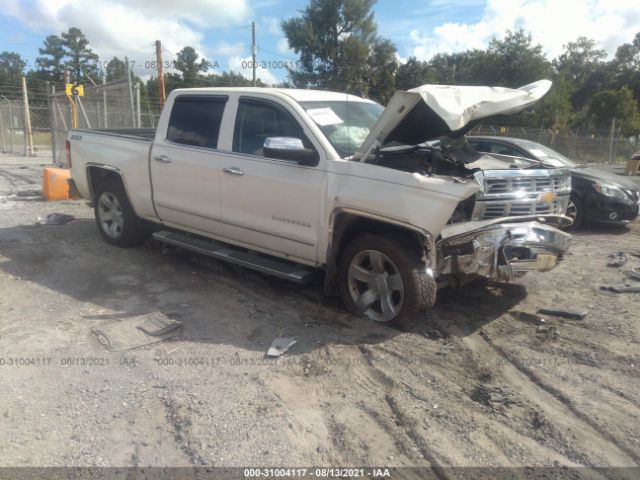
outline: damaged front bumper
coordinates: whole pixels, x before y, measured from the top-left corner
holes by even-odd
[[[437,243],[438,258],[437,267],[439,280],[448,283],[460,283],[464,276],[480,276],[492,279],[509,281],[529,271],[545,271],[554,268],[569,248],[571,236],[555,227],[538,221],[518,222],[508,222],[502,223],[494,223],[482,226],[476,229],[444,238]]]

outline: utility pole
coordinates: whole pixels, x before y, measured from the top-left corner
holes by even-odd
[[[106,71],[104,71],[102,76],[103,92],[103,106],[104,124],[104,128],[108,128],[108,114],[107,91],[106,86],[107,80],[107,76]]]
[[[255,87],[257,83],[256,72],[256,66],[257,68],[256,61],[256,41],[255,26],[255,22],[256,21],[252,22],[252,70],[253,86]]]
[[[34,154],[33,143],[33,137],[32,133],[30,116],[28,98],[27,88],[26,83],[26,78],[24,75],[22,78],[22,88],[24,107],[24,123],[25,145],[25,156],[31,156]]]
[[[56,140],[57,136],[59,133],[57,122],[57,115],[55,107],[57,101],[55,95],[55,84],[51,84],[49,89],[48,87],[48,102],[50,115],[51,127],[51,135],[52,149],[53,163],[59,165],[62,163],[58,161],[58,154]],[[47,80],[47,86],[49,83]]]
[[[141,119],[140,98],[140,86],[137,82],[134,86],[135,88],[135,92],[136,114],[136,118],[137,128],[141,128]]]
[[[163,70],[162,49],[160,40],[156,40],[155,44],[156,50],[156,58],[158,78],[159,93],[160,107],[163,108],[166,100],[165,86],[164,79]]]
[[[69,102],[70,108],[70,120],[71,128],[77,128],[77,115],[76,106],[74,101],[70,95],[66,95]],[[70,76],[68,68],[65,68],[63,76],[65,85],[65,91],[66,89],[66,85],[70,84]]]
[[[127,76],[128,86],[130,101],[130,107],[131,115],[132,127],[135,128],[135,112],[133,92],[132,82],[132,78],[131,65],[129,62],[128,57],[125,56],[125,61],[127,65]]]
[[[612,119],[610,136],[609,153],[609,160],[608,158],[609,163],[612,163],[613,157],[613,148],[615,132],[616,125],[616,121],[615,117]]]

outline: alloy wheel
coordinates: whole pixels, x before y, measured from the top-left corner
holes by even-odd
[[[404,300],[404,284],[398,269],[391,259],[379,251],[375,250],[365,250],[355,255],[349,264],[348,277],[348,289],[354,303],[361,314],[377,322],[387,322],[392,320],[398,315],[402,308]]]
[[[117,238],[121,236],[123,231],[124,221],[122,207],[118,199],[113,193],[107,192],[103,192],[100,196],[98,202],[98,218],[103,231],[112,238]]]

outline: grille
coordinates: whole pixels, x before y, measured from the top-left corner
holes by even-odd
[[[487,202],[485,205],[480,218],[484,220],[511,216],[540,215],[563,214],[567,201],[555,201],[550,203],[512,202]]]
[[[556,171],[544,170],[539,171],[515,172],[511,170],[502,170],[486,171],[476,175],[483,186],[482,191],[477,194],[477,200],[471,218],[475,220],[484,220],[504,217],[538,215],[561,215],[565,213],[568,204],[571,187],[570,175],[567,170],[560,169]],[[555,192],[557,197],[551,202],[544,202],[540,195],[547,192]]]
[[[559,177],[547,177],[543,178],[485,178],[484,182],[485,186],[485,195],[500,194],[505,194],[518,192],[533,193],[541,193],[547,191],[553,191],[555,192],[562,191],[568,187],[568,183],[567,178]]]

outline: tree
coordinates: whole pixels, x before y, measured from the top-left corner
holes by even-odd
[[[99,72],[97,64],[99,57],[89,47],[89,42],[81,30],[75,27],[71,27],[66,33],[62,33],[62,38],[64,46],[65,57],[69,59],[64,64],[70,71],[72,81],[81,83],[88,82],[97,82],[99,77]]]
[[[366,78],[368,82],[367,91],[368,96],[385,105],[391,98],[396,90],[395,81],[395,77],[398,67],[398,61],[396,57],[397,50],[390,40],[386,39],[376,42],[371,49],[368,62],[368,74]]]
[[[636,100],[640,102],[640,32],[638,32],[632,42],[621,45],[617,50],[614,60],[612,62],[615,73],[615,84],[619,87],[626,86],[631,89]]]
[[[21,78],[27,63],[17,52],[3,51],[0,55],[0,89],[4,94],[8,94],[12,96],[17,96],[21,88]]]
[[[119,58],[114,56],[107,64],[105,70],[106,76],[106,80],[109,81],[121,79],[126,77],[128,70],[127,65],[124,61]]]
[[[181,72],[182,79],[184,87],[200,86],[201,74],[207,71],[209,67],[209,63],[205,58],[198,60],[199,56],[193,47],[185,46],[177,55],[174,64],[175,68]]]
[[[533,45],[531,33],[527,34],[520,29],[514,32],[508,30],[503,40],[493,39],[489,44],[486,55],[482,63],[483,81],[488,85],[502,86],[516,88],[550,76],[552,72],[551,65],[546,58],[541,45]]]
[[[564,46],[564,51],[553,63],[558,76],[572,86],[571,101],[574,109],[579,110],[585,107],[592,96],[597,92],[606,88],[611,80],[611,75],[604,61],[606,57],[606,51],[596,48],[596,41],[580,36],[575,42],[571,42]]]
[[[588,108],[591,119],[596,127],[602,128],[606,128],[610,126],[614,117],[621,129],[622,134],[626,136],[632,136],[640,134],[640,117],[637,104],[630,89],[623,87],[618,90],[604,90],[593,95]]]
[[[560,78],[556,78],[550,91],[538,102],[534,105],[530,120],[533,125],[544,128],[553,128],[555,129],[569,127],[573,119],[573,108],[570,100],[572,89],[566,80]]]
[[[372,9],[375,0],[311,0],[300,16],[283,21],[282,27],[290,47],[300,56],[299,69],[290,69],[289,74],[294,86],[305,88],[312,86],[317,88],[346,91],[367,95],[371,93],[379,98],[386,98],[390,89],[394,89],[392,79],[396,70],[395,59],[396,49],[390,41],[378,37]],[[372,57],[376,57],[379,62],[372,71]]]
[[[414,57],[409,57],[405,63],[400,65],[397,70],[395,82],[398,89],[403,90],[408,90],[424,84],[426,83],[428,66],[427,62],[418,60]]]
[[[63,59],[66,54],[64,47],[64,43],[63,39],[56,35],[50,35],[45,38],[43,47],[39,48],[39,52],[41,56],[36,59],[36,63],[40,71],[44,72],[50,82],[61,83],[63,79],[64,64]]]
[[[485,50],[474,49],[450,54],[437,54],[428,62],[426,72],[425,83],[440,84],[471,85],[495,85],[495,74],[492,69],[498,68],[494,65],[496,59]]]

